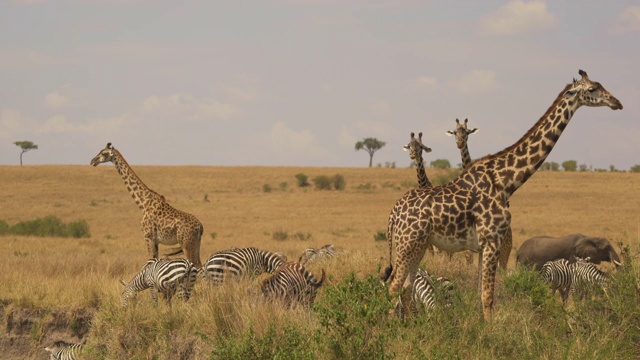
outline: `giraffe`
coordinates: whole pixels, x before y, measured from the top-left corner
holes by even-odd
[[[142,230],[150,258],[158,258],[158,244],[169,245],[179,244],[181,249],[169,255],[174,255],[183,252],[188,260],[198,268],[202,267],[199,252],[203,227],[201,223],[195,216],[176,209],[166,202],[165,197],[146,186],[129,165],[118,150],[108,143],[106,147],[102,150],[89,162],[93,167],[106,162],[112,162],[121,176],[130,194],[138,206],[143,212],[143,217],[141,223]]]
[[[445,132],[449,136],[455,136],[456,144],[461,154],[462,168],[466,169],[471,165],[472,161],[468,148],[468,136],[480,130],[478,128],[468,129],[468,118],[465,118],[464,122],[462,125],[459,119],[456,119],[456,126],[453,131],[449,130]],[[510,226],[504,237],[498,263],[505,270],[510,256],[512,245],[512,234]],[[473,253],[468,251],[465,253],[468,264],[473,263]]]
[[[431,187],[432,185],[426,174],[422,154],[423,151],[428,153],[432,151],[432,149],[422,144],[422,132],[418,133],[418,138],[415,138],[415,134],[411,132],[410,142],[407,145],[403,146],[403,150],[405,151],[409,150],[409,157],[416,163],[416,167],[418,182],[419,187]]]
[[[553,148],[575,112],[582,106],[596,107],[607,106],[613,110],[623,109],[623,105],[598,82],[590,80],[586,72],[579,70],[581,78],[566,85],[546,112],[517,142],[501,151],[476,160],[454,180],[442,186],[419,188],[408,191],[395,204],[389,216],[388,227],[388,236],[390,255],[390,264],[385,273],[384,279],[390,281],[389,292],[392,296],[401,296],[405,314],[412,314],[413,303],[410,288],[414,281],[418,266],[429,244],[433,244],[444,250],[454,252],[468,250],[482,253],[481,299],[484,319],[489,323],[492,318],[496,268],[503,239],[510,225],[511,215],[508,208],[509,197],[525,183],[543,163]],[[395,262],[393,256],[394,242],[396,253]]]

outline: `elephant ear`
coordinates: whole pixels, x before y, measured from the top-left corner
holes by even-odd
[[[603,238],[584,238],[577,241],[575,248],[575,256],[583,258],[589,257],[592,263],[599,264],[603,261],[613,261],[612,257],[617,257],[617,255],[611,255],[616,253],[615,252],[607,239]]]

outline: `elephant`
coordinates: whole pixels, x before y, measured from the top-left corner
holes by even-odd
[[[589,257],[591,262],[595,264],[599,264],[603,261],[612,262],[617,266],[621,265],[620,259],[614,248],[607,239],[598,237],[590,237],[580,234],[571,234],[563,237],[540,236],[531,238],[523,242],[517,253],[517,264],[532,266],[539,271],[546,262],[562,258],[566,259],[571,263],[575,262],[577,257],[584,258]]]

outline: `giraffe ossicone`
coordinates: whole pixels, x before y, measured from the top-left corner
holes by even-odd
[[[443,250],[454,252],[468,250],[482,253],[482,274],[481,297],[484,319],[489,322],[492,317],[496,269],[503,239],[510,228],[511,215],[508,206],[509,197],[529,179],[544,162],[577,109],[583,106],[593,107],[606,106],[614,110],[623,109],[622,104],[599,83],[590,80],[585,72],[580,70],[581,79],[566,85],[546,112],[518,141],[503,150],[476,160],[454,180],[442,186],[419,188],[409,191],[397,201],[389,216],[387,237],[390,251],[390,265],[386,272],[390,281],[389,290],[392,296],[401,295],[405,313],[409,315],[412,306],[411,291],[400,292],[401,288],[407,289],[413,284],[418,266],[423,257],[428,245],[433,244]],[[396,253],[395,260],[392,253],[395,247]]]

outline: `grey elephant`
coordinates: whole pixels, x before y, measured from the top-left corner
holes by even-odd
[[[541,270],[542,267],[546,262],[562,258],[566,259],[571,263],[575,262],[577,257],[585,258],[589,256],[592,263],[599,264],[603,261],[612,262],[617,266],[621,265],[620,259],[616,251],[607,239],[598,237],[590,237],[580,234],[573,234],[562,237],[558,237],[540,236],[531,238],[525,241],[520,247],[517,253],[517,264],[532,266],[537,270]]]

